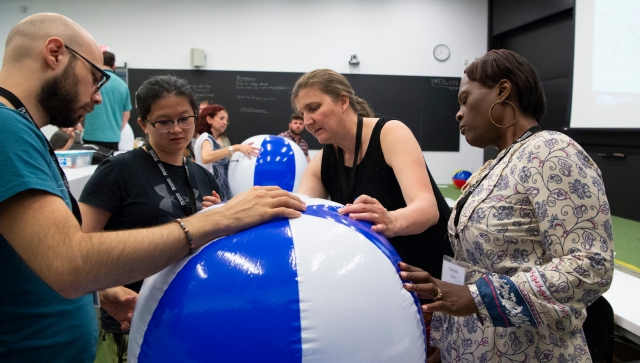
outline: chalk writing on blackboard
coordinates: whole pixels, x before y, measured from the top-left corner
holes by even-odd
[[[263,109],[258,109],[250,107],[241,107],[239,111],[239,112],[248,113],[259,113],[268,114],[269,112]]]
[[[271,85],[267,82],[259,82],[256,78],[250,77],[246,77],[236,76],[236,89],[249,90],[266,90],[285,91],[291,89],[291,86],[275,85]]]
[[[231,140],[237,142],[259,134],[265,134],[280,130],[287,123],[292,111],[290,99],[292,89],[301,73],[285,72],[275,72],[188,70],[138,69],[130,68],[127,77],[132,96],[144,81],[156,75],[169,73],[186,80],[192,85],[197,101],[207,100],[226,107],[231,123],[226,132]],[[371,104],[377,115],[392,116],[403,121],[412,130],[424,151],[458,151],[460,142],[459,130],[455,122],[449,121],[459,109],[457,96],[460,79],[452,77],[393,76],[387,75],[345,74],[359,95]],[[324,146],[312,137],[308,137],[307,141],[311,149],[320,149]],[[144,131],[134,122],[132,127],[136,136],[144,136]],[[137,111],[134,107],[131,115],[135,120],[138,116]]]
[[[212,86],[209,84],[191,84],[190,87],[196,99],[200,100],[205,99],[210,99],[215,97],[215,93],[212,92]]]
[[[293,87],[281,86],[268,86],[267,88],[271,90],[287,90],[292,88]]]
[[[252,95],[237,95],[237,99],[247,100],[260,101],[276,101],[276,98],[274,97],[270,97],[266,96],[264,97]]]
[[[445,87],[454,90],[459,88],[459,85],[460,79],[454,78],[433,78],[432,77],[431,82],[432,87]]]

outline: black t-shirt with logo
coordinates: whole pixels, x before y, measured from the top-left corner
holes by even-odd
[[[150,227],[168,223],[178,218],[185,217],[185,212],[168,185],[157,164],[144,149],[138,148],[120,155],[106,159],[100,164],[84,188],[79,201],[112,213],[103,230],[119,230]],[[171,180],[176,186],[180,194],[186,201],[188,211],[191,204],[189,200],[188,185],[190,184],[196,199],[196,212],[200,210],[203,196],[211,195],[214,190],[219,194],[219,188],[212,174],[199,165],[187,160],[186,164],[190,175],[188,180],[185,167],[162,163]],[[107,332],[122,333],[118,322],[101,309],[102,328]],[[142,280],[125,286],[139,293]]]

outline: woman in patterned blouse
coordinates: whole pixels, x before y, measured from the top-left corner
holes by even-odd
[[[433,278],[426,272],[402,263],[400,277],[413,281],[404,286],[424,298],[436,298],[435,302],[423,306],[423,310],[435,312],[432,323],[430,344],[440,349],[430,360],[478,362],[496,361],[523,362],[590,362],[591,358],[582,328],[586,315],[585,308],[605,292],[611,284],[614,265],[613,239],[609,208],[600,171],[583,149],[569,137],[558,132],[541,131],[538,124],[545,111],[545,99],[538,75],[530,63],[520,55],[506,50],[492,50],[465,69],[458,96],[460,109],[456,116],[462,134],[470,145],[482,148],[495,145],[500,152],[495,160],[490,160],[468,180],[449,220],[448,234],[455,253],[455,262],[466,269],[464,285],[456,285]]]

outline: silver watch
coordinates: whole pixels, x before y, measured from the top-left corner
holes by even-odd
[[[233,146],[229,146],[228,149],[230,153],[231,156],[234,152]]]

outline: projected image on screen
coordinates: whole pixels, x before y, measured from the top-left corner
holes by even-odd
[[[595,128],[640,129],[640,2],[635,0],[577,0],[576,5],[576,33],[571,124],[571,128]]]

